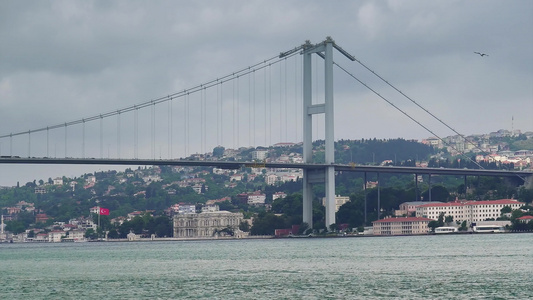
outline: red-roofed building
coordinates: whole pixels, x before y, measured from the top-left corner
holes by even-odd
[[[44,222],[43,223],[47,221],[50,218],[45,214],[37,214],[35,220],[36,223]]]
[[[373,229],[374,235],[408,235],[423,234],[427,234],[429,231],[428,223],[434,220],[422,217],[421,217],[401,217],[397,218],[391,218],[381,219],[373,222]]]
[[[447,203],[440,203],[420,205],[416,209],[416,217],[426,217],[434,220],[438,220],[440,214],[443,213],[445,217],[448,216],[452,216],[454,222],[461,222],[466,221],[468,225],[488,219],[496,219],[501,217],[501,209],[506,206],[508,206],[513,210],[518,209],[526,203],[511,199],[502,199],[498,200],[478,201],[459,201]]]
[[[527,216],[523,216],[519,218],[517,218],[518,221],[522,223],[527,223],[532,222],[533,218],[533,216],[525,215]]]

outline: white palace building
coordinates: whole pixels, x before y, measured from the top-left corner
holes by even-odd
[[[181,214],[174,216],[173,222],[174,234],[174,238],[210,238],[215,236],[220,231],[226,228],[230,228],[233,230],[238,231],[239,226],[243,219],[243,213],[233,213],[226,211],[209,211],[200,213]]]
[[[510,199],[500,199],[502,200],[480,201],[459,201],[447,203],[436,203],[420,205],[416,207],[416,217],[422,217],[437,220],[440,214],[444,212],[444,216],[452,216],[454,222],[461,222],[466,221],[468,225],[488,219],[496,219],[501,217],[501,209],[508,205],[513,211],[525,205],[525,203]]]

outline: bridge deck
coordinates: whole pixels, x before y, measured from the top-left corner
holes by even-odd
[[[287,163],[239,162],[217,161],[179,160],[155,159],[111,159],[89,158],[82,159],[76,158],[36,158],[4,157],[0,159],[0,164],[51,164],[106,165],[160,165],[183,166],[203,166],[216,167],[226,169],[238,169],[243,167],[260,168],[282,168],[305,169],[323,169],[331,165],[321,164]],[[419,174],[452,175],[478,176],[525,177],[533,176],[533,170],[526,171],[502,170],[468,169],[444,168],[399,167],[395,166],[379,166],[357,165],[333,164],[336,171],[388,173]]]

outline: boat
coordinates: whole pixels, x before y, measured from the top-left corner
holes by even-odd
[[[435,234],[445,234],[458,232],[458,228],[451,226],[447,227],[443,226],[444,227],[439,227],[435,228]]]
[[[505,228],[503,226],[497,225],[475,225],[477,226],[473,226],[473,232],[478,233],[501,233],[505,232]]]

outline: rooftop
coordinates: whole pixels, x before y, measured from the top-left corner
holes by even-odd
[[[393,222],[412,222],[423,221],[427,221],[429,222],[434,220],[432,219],[421,217],[399,217],[397,218],[390,218],[382,219],[372,222],[374,223]]]
[[[446,207],[457,206],[478,205],[505,205],[518,204],[525,205],[525,203],[517,201],[518,200],[508,199],[502,199],[498,200],[494,200],[474,201],[452,202],[446,203],[437,203],[420,205],[419,207]]]

